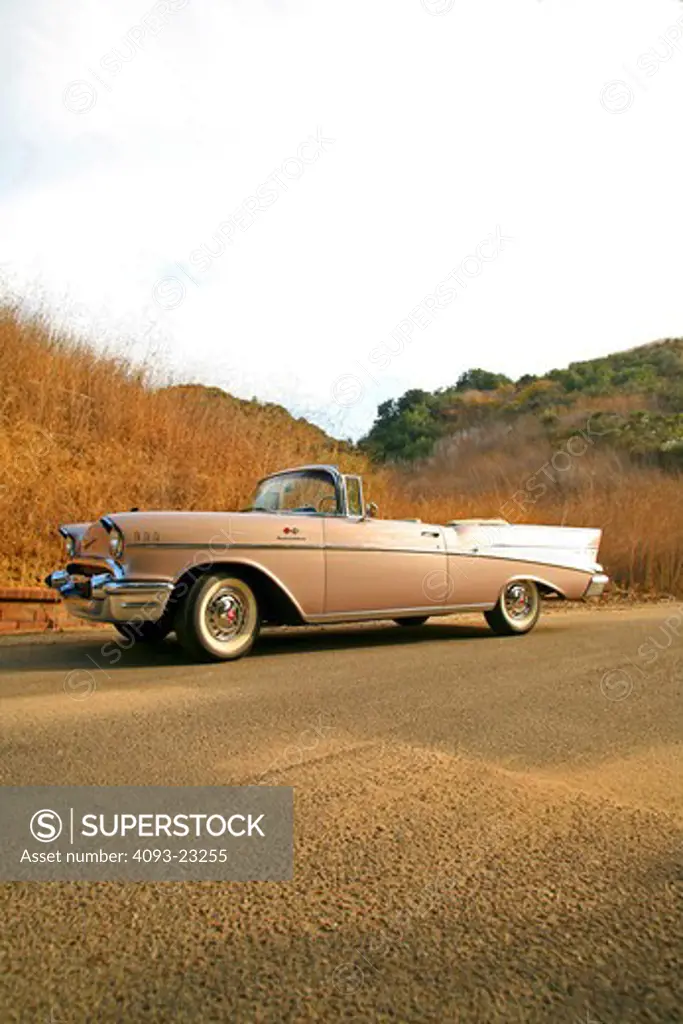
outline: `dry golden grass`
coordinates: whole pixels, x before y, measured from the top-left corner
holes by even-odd
[[[61,541],[56,532],[58,523],[91,520],[109,511],[131,508],[232,509],[244,506],[258,478],[278,468],[313,461],[332,461],[363,470],[366,462],[310,424],[294,420],[279,407],[224,399],[198,388],[156,389],[147,386],[146,374],[118,360],[102,358],[86,347],[51,335],[45,323],[21,321],[15,311],[5,309],[0,314],[0,581],[34,583],[61,560]]]
[[[506,516],[509,521],[597,527],[605,530],[599,558],[620,589],[641,596],[669,595],[683,598],[683,525],[681,511],[683,488],[680,479],[666,477],[660,470],[631,470],[611,487],[601,487],[543,498],[536,502],[518,505],[511,497],[517,489],[473,495],[454,490],[450,498],[442,491],[439,497],[428,496],[425,491],[411,499],[410,492],[399,498],[399,491],[393,489],[387,494],[386,507],[395,515],[418,516],[427,521],[443,522],[450,518],[487,517]],[[429,477],[423,479],[426,488],[429,484]]]
[[[230,509],[244,507],[259,476],[276,469],[309,461],[331,462],[365,475],[368,497],[378,502],[383,516],[416,516],[439,523],[456,517],[505,515],[512,520],[599,526],[606,530],[601,558],[621,586],[633,590],[683,595],[683,524],[681,479],[592,448],[555,473],[543,495],[529,496],[528,482],[555,455],[533,417],[520,421],[513,431],[491,430],[441,445],[431,460],[408,471],[372,467],[367,460],[309,424],[291,419],[281,408],[231,400],[197,388],[154,389],[146,372],[50,333],[46,323],[22,321],[16,311],[5,308],[0,317],[0,582],[36,583],[63,558],[56,528],[60,522],[91,520],[107,512],[138,506],[143,508]],[[525,505],[517,503],[526,491]]]
[[[604,534],[599,557],[619,587],[634,594],[683,596],[683,478],[633,461],[626,452],[590,443],[591,401],[584,416],[578,415],[571,441],[553,448],[534,417],[520,419],[514,428],[499,426],[440,444],[431,459],[383,483],[386,504],[394,515],[413,515],[440,523],[452,518],[503,517],[514,523],[530,522],[603,528]]]

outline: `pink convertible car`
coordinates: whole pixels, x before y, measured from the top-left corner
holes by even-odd
[[[531,630],[539,618],[542,594],[574,599],[600,595],[608,582],[597,560],[602,530],[510,524],[503,520],[454,520],[442,525],[412,520],[381,520],[374,505],[364,503],[362,479],[324,464],[280,471],[259,481],[251,506],[240,512],[135,511],[108,515],[96,522],[63,526],[68,564],[46,578],[46,583],[60,592],[74,616],[114,625],[122,633],[143,642],[158,642],[172,631],[192,658],[232,660],[250,651],[261,625],[298,625],[390,619],[402,626],[420,626],[430,617],[480,610],[495,633],[519,636]]]

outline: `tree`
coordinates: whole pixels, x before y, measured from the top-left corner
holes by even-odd
[[[500,385],[513,383],[507,376],[489,371],[479,368],[475,368],[464,372],[458,379],[456,386],[457,391],[475,390],[488,391],[496,390]]]

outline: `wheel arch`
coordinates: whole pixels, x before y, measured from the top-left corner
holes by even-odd
[[[531,573],[517,573],[505,580],[500,592],[502,594],[507,586],[513,582],[521,580],[528,580],[534,582],[537,586],[541,597],[555,597],[565,601],[567,595],[560,587],[546,579]]]
[[[179,606],[187,595],[194,582],[199,578],[218,572],[230,572],[246,582],[254,591],[263,623],[282,625],[300,625],[305,623],[303,612],[291,593],[279,580],[261,566],[248,561],[225,559],[215,559],[210,562],[189,568],[176,580],[169,602]]]

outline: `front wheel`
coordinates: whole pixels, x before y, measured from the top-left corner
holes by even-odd
[[[247,583],[240,578],[227,575],[211,575],[197,579],[177,613],[175,624],[177,639],[187,654],[195,660],[212,661],[234,660],[247,654],[252,647],[260,628],[259,610],[255,595]]]
[[[529,632],[536,624],[540,615],[541,607],[540,595],[536,583],[530,580],[514,580],[506,585],[495,607],[491,610],[484,613],[487,622],[493,631],[500,635],[522,635]]]

